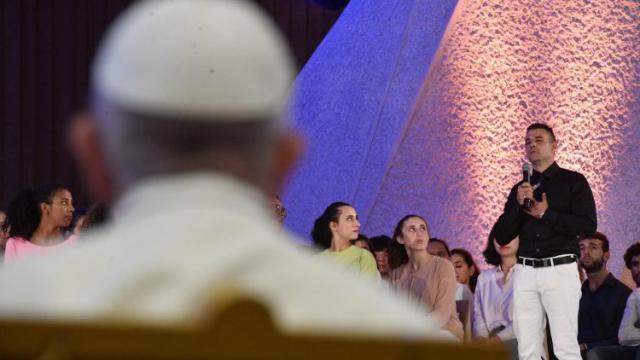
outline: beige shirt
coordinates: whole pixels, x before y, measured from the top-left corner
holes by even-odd
[[[411,264],[406,264],[392,271],[390,278],[393,287],[405,294],[412,300],[420,303],[430,313],[434,314],[434,320],[442,329],[447,330],[460,339],[463,339],[463,328],[456,311],[455,296],[457,284],[453,264],[448,260],[429,255],[428,261],[417,270],[413,270]]]

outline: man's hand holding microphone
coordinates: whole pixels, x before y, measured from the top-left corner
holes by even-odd
[[[532,168],[531,164],[525,163],[523,166],[523,182],[518,186],[517,193],[517,202],[527,214],[537,219],[541,219],[548,208],[548,204],[546,196],[543,192],[541,201],[536,201],[534,195],[534,188],[530,182],[532,172]]]

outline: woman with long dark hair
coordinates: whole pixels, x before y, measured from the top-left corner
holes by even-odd
[[[427,253],[427,247],[429,239],[429,233],[426,221],[418,215],[407,215],[400,220],[396,226],[392,240],[393,256],[392,272],[390,277],[392,286],[401,292],[407,294],[409,298],[420,303],[428,312],[434,314],[433,319],[442,329],[447,330],[460,339],[464,339],[463,328],[456,311],[455,297],[456,287],[455,273],[452,263],[448,260]]]
[[[56,248],[67,246],[74,242],[73,237],[69,240],[64,238],[64,232],[72,221],[74,211],[72,195],[68,189],[58,185],[50,185],[32,189],[27,189],[22,191],[13,199],[8,208],[4,227],[8,232],[8,238],[5,249],[5,261],[12,261],[36,253],[46,252]]]
[[[357,271],[362,276],[373,279],[377,281],[381,278],[377,269],[376,262],[371,252],[356,246],[351,243],[358,238],[360,225],[356,211],[352,206],[344,202],[334,202],[327,207],[321,216],[316,219],[314,225],[311,235],[316,246],[324,250],[320,255],[333,259],[342,264]]]
[[[504,245],[500,245],[496,242],[493,229],[490,234],[483,254],[487,263],[495,267],[484,271],[478,277],[474,299],[473,332],[477,340],[495,343],[503,343],[510,349],[513,359],[518,359],[517,342],[513,327],[513,274],[517,269],[517,254],[519,246],[519,237]]]
[[[461,248],[458,248],[451,250],[451,260],[454,265],[454,268],[456,272],[456,278],[457,282],[466,286],[470,289],[472,293],[475,292],[475,289],[479,273],[479,269],[476,264],[470,252]]]

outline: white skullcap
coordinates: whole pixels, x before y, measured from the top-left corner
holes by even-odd
[[[273,24],[256,5],[238,0],[154,0],[135,4],[116,20],[99,50],[93,69],[93,88],[96,94],[126,110],[171,117],[191,116],[204,121],[253,119],[279,117],[285,105],[294,74],[293,61],[283,38]]]

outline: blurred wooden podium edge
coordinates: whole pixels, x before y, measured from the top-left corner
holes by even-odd
[[[345,359],[478,359],[507,359],[507,352],[504,348],[474,344],[459,344],[390,338],[354,337],[301,334],[283,334],[277,330],[268,311],[260,302],[244,297],[227,300],[220,311],[212,315],[211,325],[192,328],[144,325],[136,324],[6,319],[0,318],[0,359],[37,359],[41,360],[58,359],[317,359],[322,360]]]

